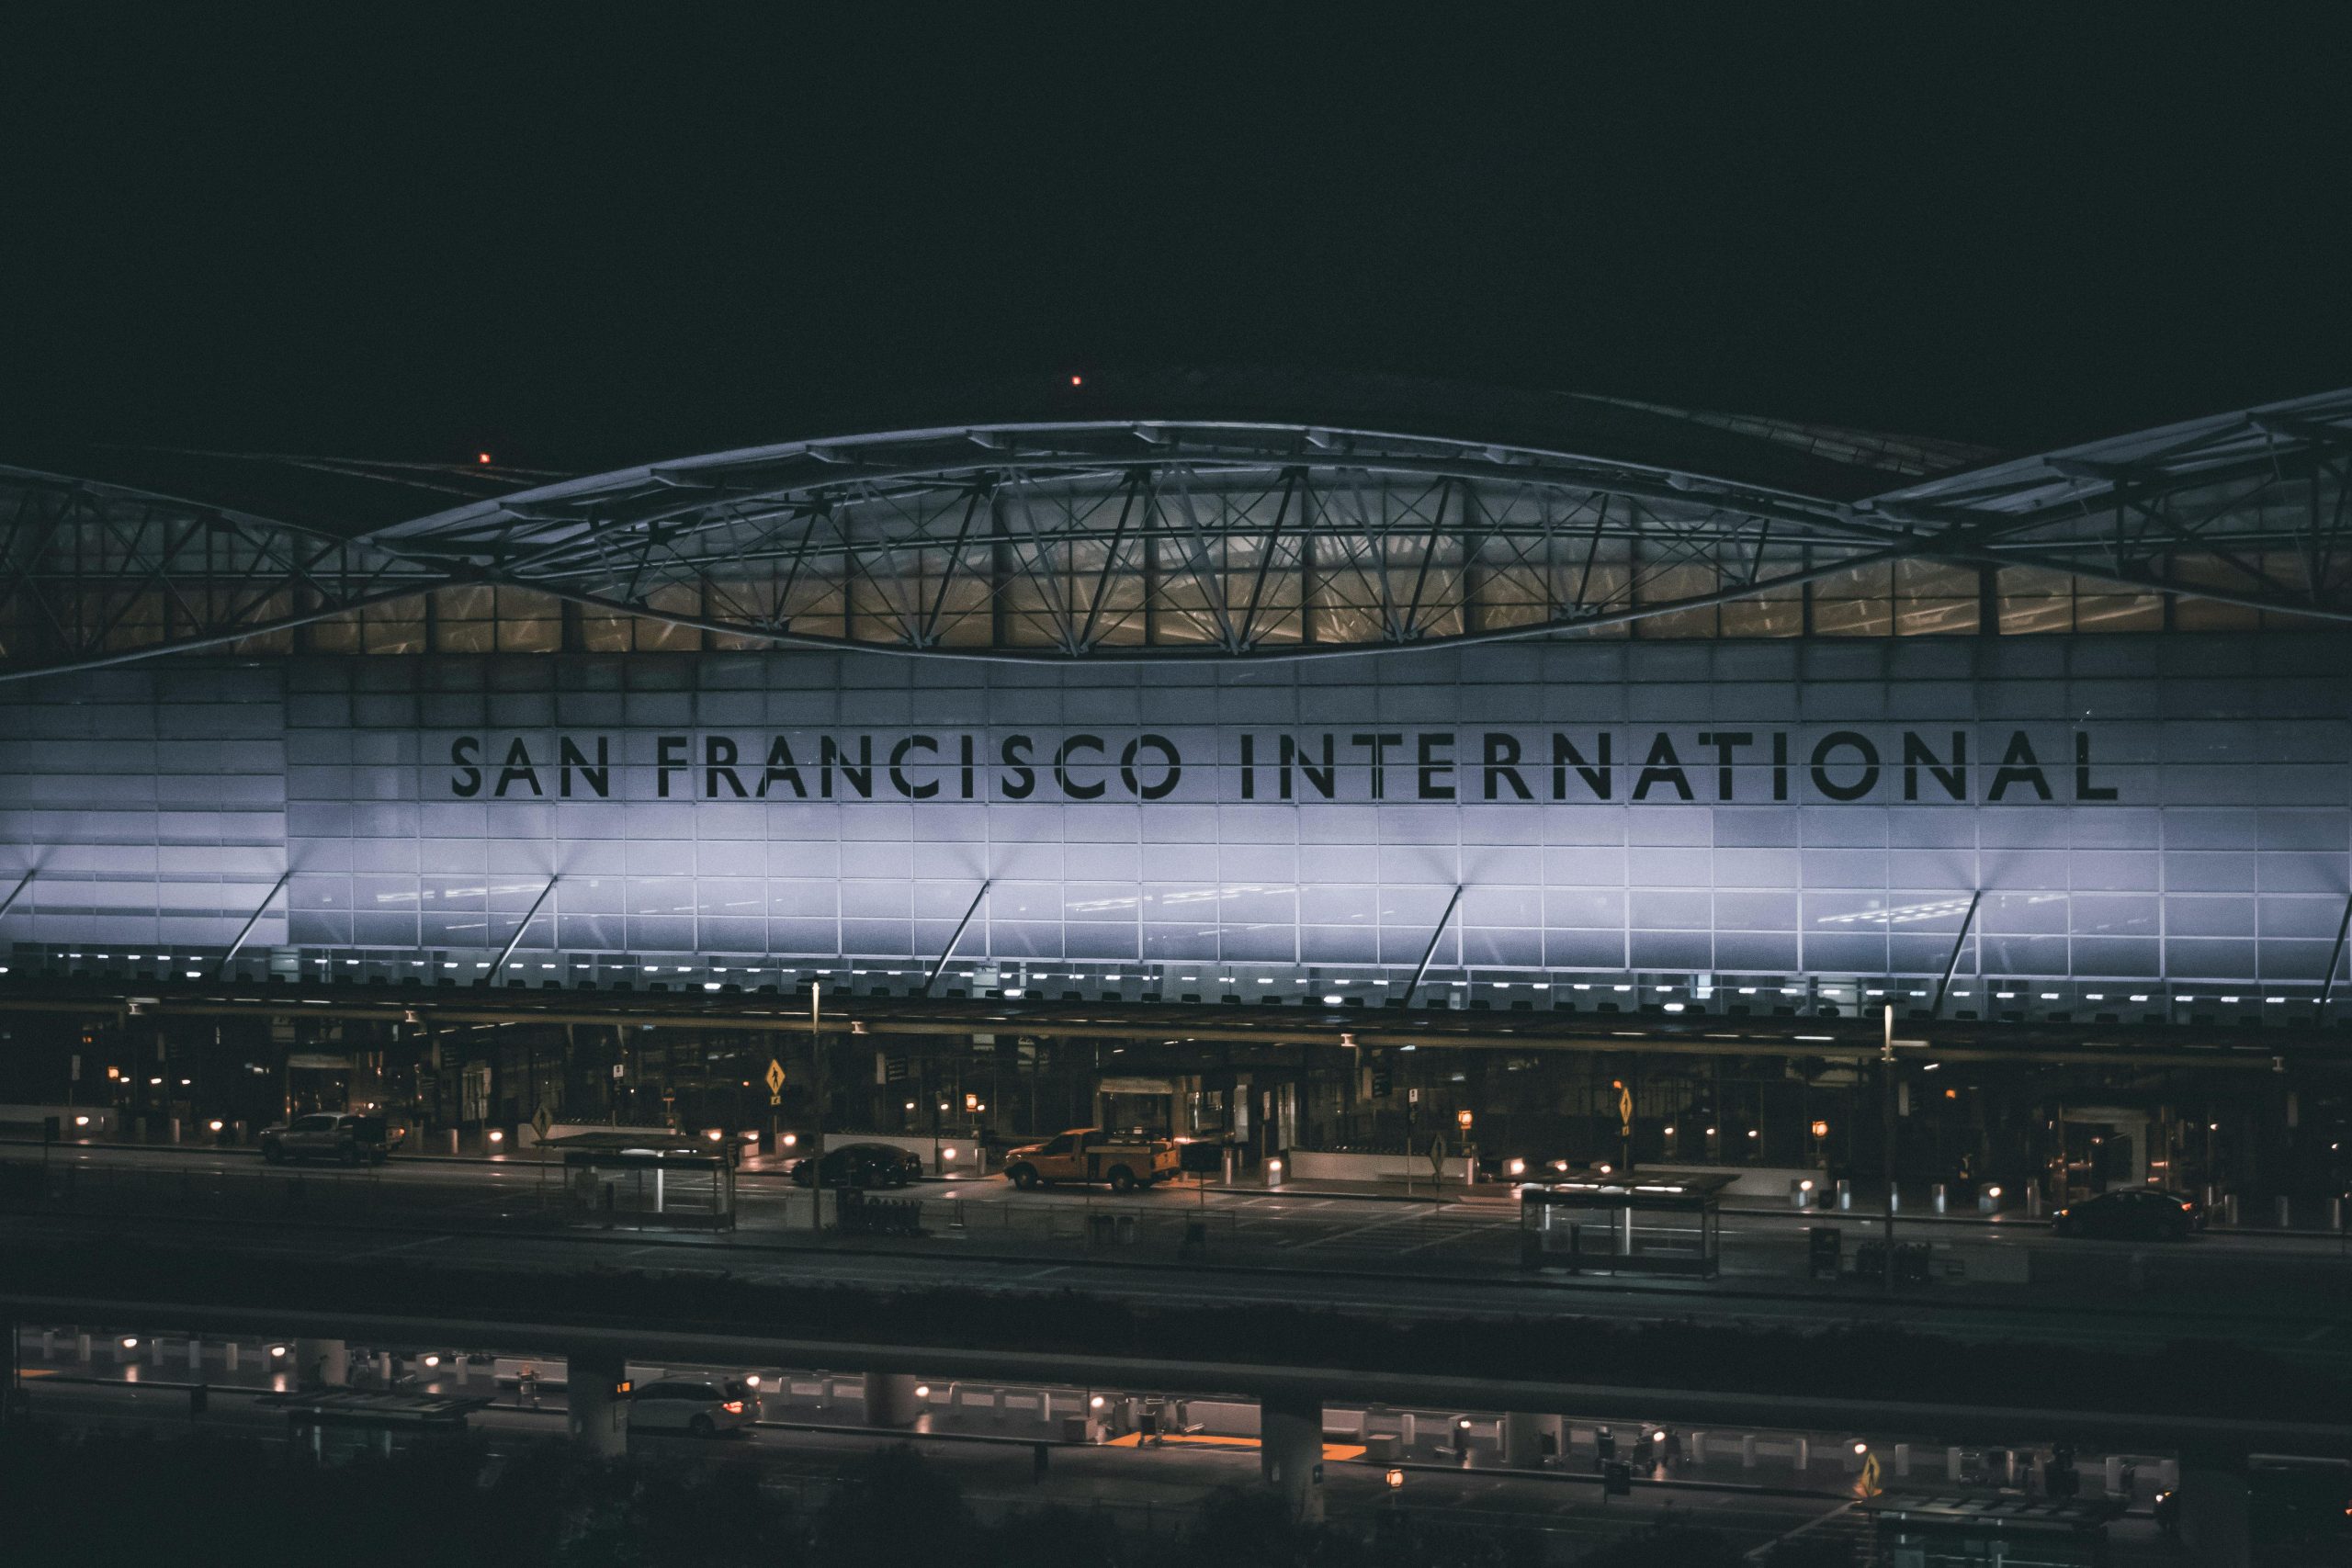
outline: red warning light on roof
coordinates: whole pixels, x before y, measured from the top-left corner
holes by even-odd
[[[485,451],[477,453],[477,461],[479,465],[489,465],[492,461],[491,454]]]
[[[1074,388],[1082,386],[1083,382],[1081,375],[1072,374],[1069,378],[1069,385]]]

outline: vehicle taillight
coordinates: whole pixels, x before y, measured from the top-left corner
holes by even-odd
[[[744,1413],[746,1404],[740,1400],[724,1402],[722,1408],[726,1413],[733,1415],[741,1415]]]
[[[2183,1212],[2194,1212],[2194,1203],[2184,1201],[2181,1205]]]

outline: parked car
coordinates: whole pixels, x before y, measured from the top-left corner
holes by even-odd
[[[2158,1188],[2113,1190],[2053,1211],[2052,1234],[2069,1236],[2133,1239],[2185,1239],[2204,1226],[2207,1219],[2198,1202]]]
[[[291,1159],[332,1159],[346,1165],[383,1163],[405,1134],[394,1133],[383,1116],[344,1112],[300,1116],[288,1122],[264,1128],[257,1138],[264,1159],[275,1165]]]
[[[872,1143],[849,1143],[828,1147],[822,1156],[823,1184],[829,1188],[904,1187],[921,1179],[923,1168],[920,1156],[895,1145]],[[805,1156],[790,1166],[789,1176],[797,1184],[806,1188],[814,1184],[816,1159]]]
[[[700,1438],[746,1429],[756,1422],[759,1407],[757,1396],[742,1380],[717,1377],[672,1376],[638,1387],[631,1395],[628,1423],[632,1429],[682,1431]]]

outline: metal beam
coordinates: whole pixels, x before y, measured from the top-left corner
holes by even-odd
[[[1931,1018],[1939,1014],[1950,984],[1954,976],[1965,941],[1981,901],[1982,888],[1972,891],[1972,897],[1944,971],[1939,982],[1934,1000],[1928,1012]]]
[[[992,885],[992,879],[985,879],[955,930],[938,959],[926,976],[920,994],[924,997],[930,996],[935,984],[951,960],[956,947]]]
[[[1433,930],[1423,954],[1404,994],[1401,1005],[1409,1008],[1431,964],[1440,941],[1458,905],[1464,886],[1457,884],[1441,918]]]
[[[215,974],[222,973],[240,951],[268,906],[290,882],[291,871],[290,866],[273,886],[269,892],[251,914],[216,965]]]
[[[528,927],[549,895],[560,881],[560,875],[554,875],[537,897],[503,949],[498,959],[492,966],[488,978],[494,982],[518,946]]]
[[[2332,947],[2330,960],[2324,977],[2319,999],[2319,1007],[2323,1013],[2329,1003],[2340,965],[2348,933],[2352,933],[2352,898],[2347,898],[2346,908]]]
[[[37,874],[37,871],[28,870],[15,888],[5,900],[0,900],[0,915],[4,915],[8,911],[27,889]]]

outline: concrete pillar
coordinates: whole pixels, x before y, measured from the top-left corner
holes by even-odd
[[[2180,1535],[2190,1558],[2202,1568],[2247,1568],[2251,1562],[2249,1491],[2245,1474],[2206,1463],[2187,1461],[2182,1465],[2178,1491]]]
[[[1322,1408],[1319,1397],[1296,1395],[1268,1395],[1261,1399],[1261,1475],[1264,1483],[1284,1499],[1296,1517],[1307,1522],[1319,1522],[1323,1517],[1322,1484]]]
[[[340,1339],[297,1338],[293,1346],[294,1373],[298,1386],[341,1386],[348,1383],[349,1361],[347,1342]]]
[[[906,1427],[913,1425],[921,1413],[921,1404],[915,1393],[919,1379],[910,1374],[866,1372],[862,1379],[865,1425],[876,1427]]]
[[[1543,1416],[1511,1411],[1504,1415],[1501,1423],[1501,1439],[1503,1464],[1512,1469],[1536,1469],[1542,1465]]]
[[[587,1458],[598,1460],[616,1460],[626,1456],[628,1399],[616,1392],[627,1376],[625,1357],[609,1350],[584,1351],[574,1348],[567,1361],[567,1431],[572,1441]]]

